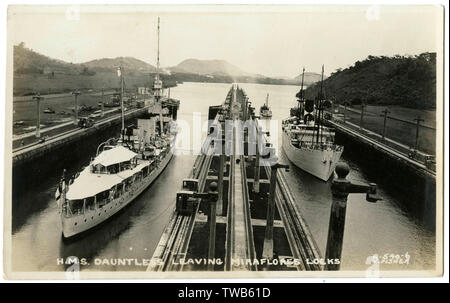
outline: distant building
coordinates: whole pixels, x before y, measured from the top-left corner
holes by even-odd
[[[148,87],[138,87],[138,94],[143,95],[150,95],[151,93],[151,89]]]

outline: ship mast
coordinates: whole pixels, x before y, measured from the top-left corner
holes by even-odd
[[[303,94],[304,78],[305,69],[303,66],[302,75],[301,88],[300,93],[301,91],[301,96],[300,96],[303,101]]]
[[[269,93],[267,93],[266,100],[266,107],[268,108],[269,97]]]
[[[323,95],[323,85],[324,69],[324,65],[322,65],[322,69],[321,80],[320,90],[317,95],[315,107],[314,123],[314,127],[312,139],[312,142],[314,142],[314,138],[316,139],[316,143],[319,143],[319,138],[321,143],[322,142],[321,129],[321,123],[323,108],[323,101],[322,103]]]
[[[118,73],[120,78],[120,95],[121,113],[121,132],[124,139],[124,131],[125,127],[124,118],[124,104],[123,100],[124,90],[123,68],[121,65],[118,69]]]
[[[303,118],[304,120],[304,92],[303,88],[304,84],[304,77],[305,69],[303,66],[302,75],[301,88],[300,92],[299,105],[300,119]],[[306,121],[303,122],[306,124]]]
[[[155,76],[153,91],[154,89],[154,96],[156,100],[156,103],[160,103],[160,111],[159,115],[160,127],[160,135],[164,134],[163,133],[163,124],[162,109],[163,111],[161,99],[162,95],[162,82],[160,79],[160,54],[159,50],[160,40],[160,18],[158,17],[157,35],[158,39],[157,46],[157,72]]]
[[[297,99],[298,97],[297,103],[298,101],[298,107],[295,115],[296,115],[299,120],[304,119],[304,92],[303,88],[304,82],[304,78],[305,68],[303,67],[301,84],[301,88],[300,90],[296,95]],[[303,122],[306,123],[306,121]]]
[[[324,65],[322,65],[321,84],[320,88],[320,92],[318,94],[318,109],[317,113],[318,117],[318,129],[317,144],[319,141],[319,137],[322,144],[322,133],[323,131],[321,125],[323,113],[323,87],[324,69]]]
[[[159,80],[160,80],[159,76],[160,66],[160,48],[159,50],[160,44],[160,18],[158,17],[157,35],[157,70],[156,79]]]

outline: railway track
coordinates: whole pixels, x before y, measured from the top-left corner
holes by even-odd
[[[188,216],[177,213],[179,212],[174,211],[155,251],[152,258],[153,262],[146,270],[159,272],[168,271],[182,271],[185,264],[180,264],[180,259],[185,257],[187,252],[195,221],[195,217],[199,209],[200,203],[197,203],[194,211]],[[210,168],[213,156],[209,154],[212,148],[210,145],[206,147],[207,152],[200,155],[196,158],[193,168],[188,178],[199,180],[199,192],[204,192],[209,169]]]
[[[256,260],[256,254],[250,209],[249,196],[245,163],[245,157],[242,151],[239,150],[241,142],[245,142],[245,134],[238,135],[238,130],[235,126],[233,129],[233,151],[230,157],[229,196],[229,200],[227,216],[226,245],[225,266],[225,270],[230,271],[248,270],[257,271],[257,266],[252,263],[250,265],[234,264],[232,259],[243,259]],[[230,109],[237,108],[239,103],[242,105],[243,98],[242,91],[233,85],[233,91],[231,95]],[[241,111],[239,114],[233,113],[233,120],[240,120]],[[238,159],[239,165],[236,164]]]
[[[253,228],[250,207],[250,203],[249,190],[247,181],[247,177],[245,165],[245,161],[244,156],[241,156],[240,167],[242,174],[242,185],[244,190],[243,195],[244,193],[244,205],[245,225],[247,236],[247,240],[246,247],[247,245],[248,256],[251,260],[255,260],[257,258],[256,253],[255,245],[254,243]],[[250,267],[251,270],[256,271],[257,269],[256,265],[251,264]]]

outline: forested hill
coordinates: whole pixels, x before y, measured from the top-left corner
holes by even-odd
[[[362,61],[358,61],[351,67],[344,69],[339,69],[324,81],[324,91],[326,98],[335,100],[339,103],[347,102],[353,104],[359,104],[362,102],[373,105],[399,105],[412,108],[425,109],[434,109],[436,106],[436,53],[424,53],[414,56],[405,56],[383,57],[370,56],[366,59]],[[320,87],[320,82],[310,87],[306,90],[306,97],[311,98],[317,95],[317,91]]]

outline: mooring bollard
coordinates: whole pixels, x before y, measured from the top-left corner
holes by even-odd
[[[347,201],[348,195],[351,193],[366,193],[366,201],[374,203],[380,199],[376,193],[377,184],[373,183],[368,184],[356,182],[352,182],[346,179],[350,169],[346,163],[341,162],[337,164],[335,171],[338,176],[338,178],[332,181],[331,190],[332,188],[332,197],[333,199],[331,209],[325,258],[326,264],[326,270],[339,270],[340,266],[344,232]]]
[[[283,168],[287,171],[289,171],[289,165],[285,165],[277,163],[271,167],[270,185],[269,194],[267,205],[266,226],[264,242],[263,247],[263,258],[268,259],[273,259],[273,228],[275,209],[275,192],[277,180],[277,172],[278,168]]]

